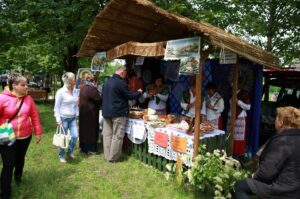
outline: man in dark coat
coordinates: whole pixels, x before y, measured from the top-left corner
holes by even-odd
[[[142,91],[140,88],[136,93],[131,93],[127,84],[124,80],[127,74],[126,67],[123,66],[118,68],[114,75],[104,83],[102,94],[103,99],[102,106],[102,114],[104,118],[103,127],[103,143],[104,153],[105,159],[111,162],[115,162],[119,160],[121,156],[122,152],[122,148],[123,140],[125,133],[125,128],[127,116],[129,111],[128,100],[133,100],[138,99],[141,95]]]
[[[258,168],[251,178],[236,182],[236,199],[247,199],[249,195],[255,194],[256,195],[263,199],[300,199],[300,121],[300,110],[293,107],[281,107],[277,109],[277,115],[275,123],[275,126],[278,131],[278,134],[271,138],[264,146],[260,155]]]

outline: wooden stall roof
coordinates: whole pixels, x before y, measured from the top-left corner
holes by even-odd
[[[122,44],[107,51],[106,59],[111,60],[118,58],[124,58],[128,56],[134,56],[153,57],[160,57],[164,56],[165,49],[164,48],[164,42],[146,43],[132,42],[129,42]]]
[[[267,67],[278,67],[279,59],[274,55],[231,34],[206,22],[196,22],[190,19],[170,13],[159,7],[147,0],[112,0],[106,7],[106,8],[97,15],[85,38],[77,55],[78,57],[93,56],[96,52],[103,51],[107,51],[121,44],[131,41],[147,43],[177,39],[195,36],[204,36],[208,37],[211,43],[215,46],[229,50],[247,59]]]

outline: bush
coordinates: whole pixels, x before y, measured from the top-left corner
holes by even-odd
[[[240,168],[240,163],[236,160],[231,157],[227,157],[227,155],[225,151],[216,150],[212,153],[205,153],[206,149],[205,145],[200,146],[200,152],[198,156],[193,159],[192,163],[190,168],[186,168],[184,173],[182,168],[178,169],[178,164],[177,167],[174,164],[173,166],[167,165],[167,170],[169,171],[167,175],[176,177],[178,184],[182,183],[178,181],[178,175],[184,181],[192,185],[203,192],[209,190],[213,191],[214,199],[232,198],[232,193],[234,190],[234,185],[236,181],[246,178],[248,176],[248,172]]]

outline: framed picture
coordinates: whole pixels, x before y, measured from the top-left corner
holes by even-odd
[[[175,40],[171,40],[167,42],[164,59],[167,60],[173,60],[180,59],[184,57],[193,57],[200,56],[200,37],[194,37],[192,38],[188,38]]]
[[[167,43],[164,60],[180,60],[180,63],[179,74],[188,75],[197,75],[199,74],[199,70],[200,48],[200,37],[194,37],[192,38],[188,38],[175,40],[171,40],[167,42]]]
[[[93,74],[93,73],[90,68],[79,68],[77,74],[76,78],[77,76],[75,88],[79,88],[78,87],[80,84],[82,79],[84,79],[86,74],[94,75]]]
[[[91,71],[96,71],[103,72],[105,68],[106,60],[106,52],[98,52],[100,53],[96,53],[93,58],[91,64]]]

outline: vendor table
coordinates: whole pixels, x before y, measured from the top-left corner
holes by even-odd
[[[127,119],[126,129],[126,133],[128,137],[133,143],[131,147],[131,151],[132,155],[146,164],[151,165],[160,170],[165,170],[165,166],[167,163],[176,161],[179,156],[185,165],[190,166],[193,155],[193,151],[194,135],[188,135],[179,131],[178,130],[166,127],[164,128],[154,128],[140,119]],[[206,144],[206,148],[208,152],[212,152],[215,149],[225,149],[225,132],[220,130],[216,130],[212,132],[206,133],[200,137],[200,144]]]

